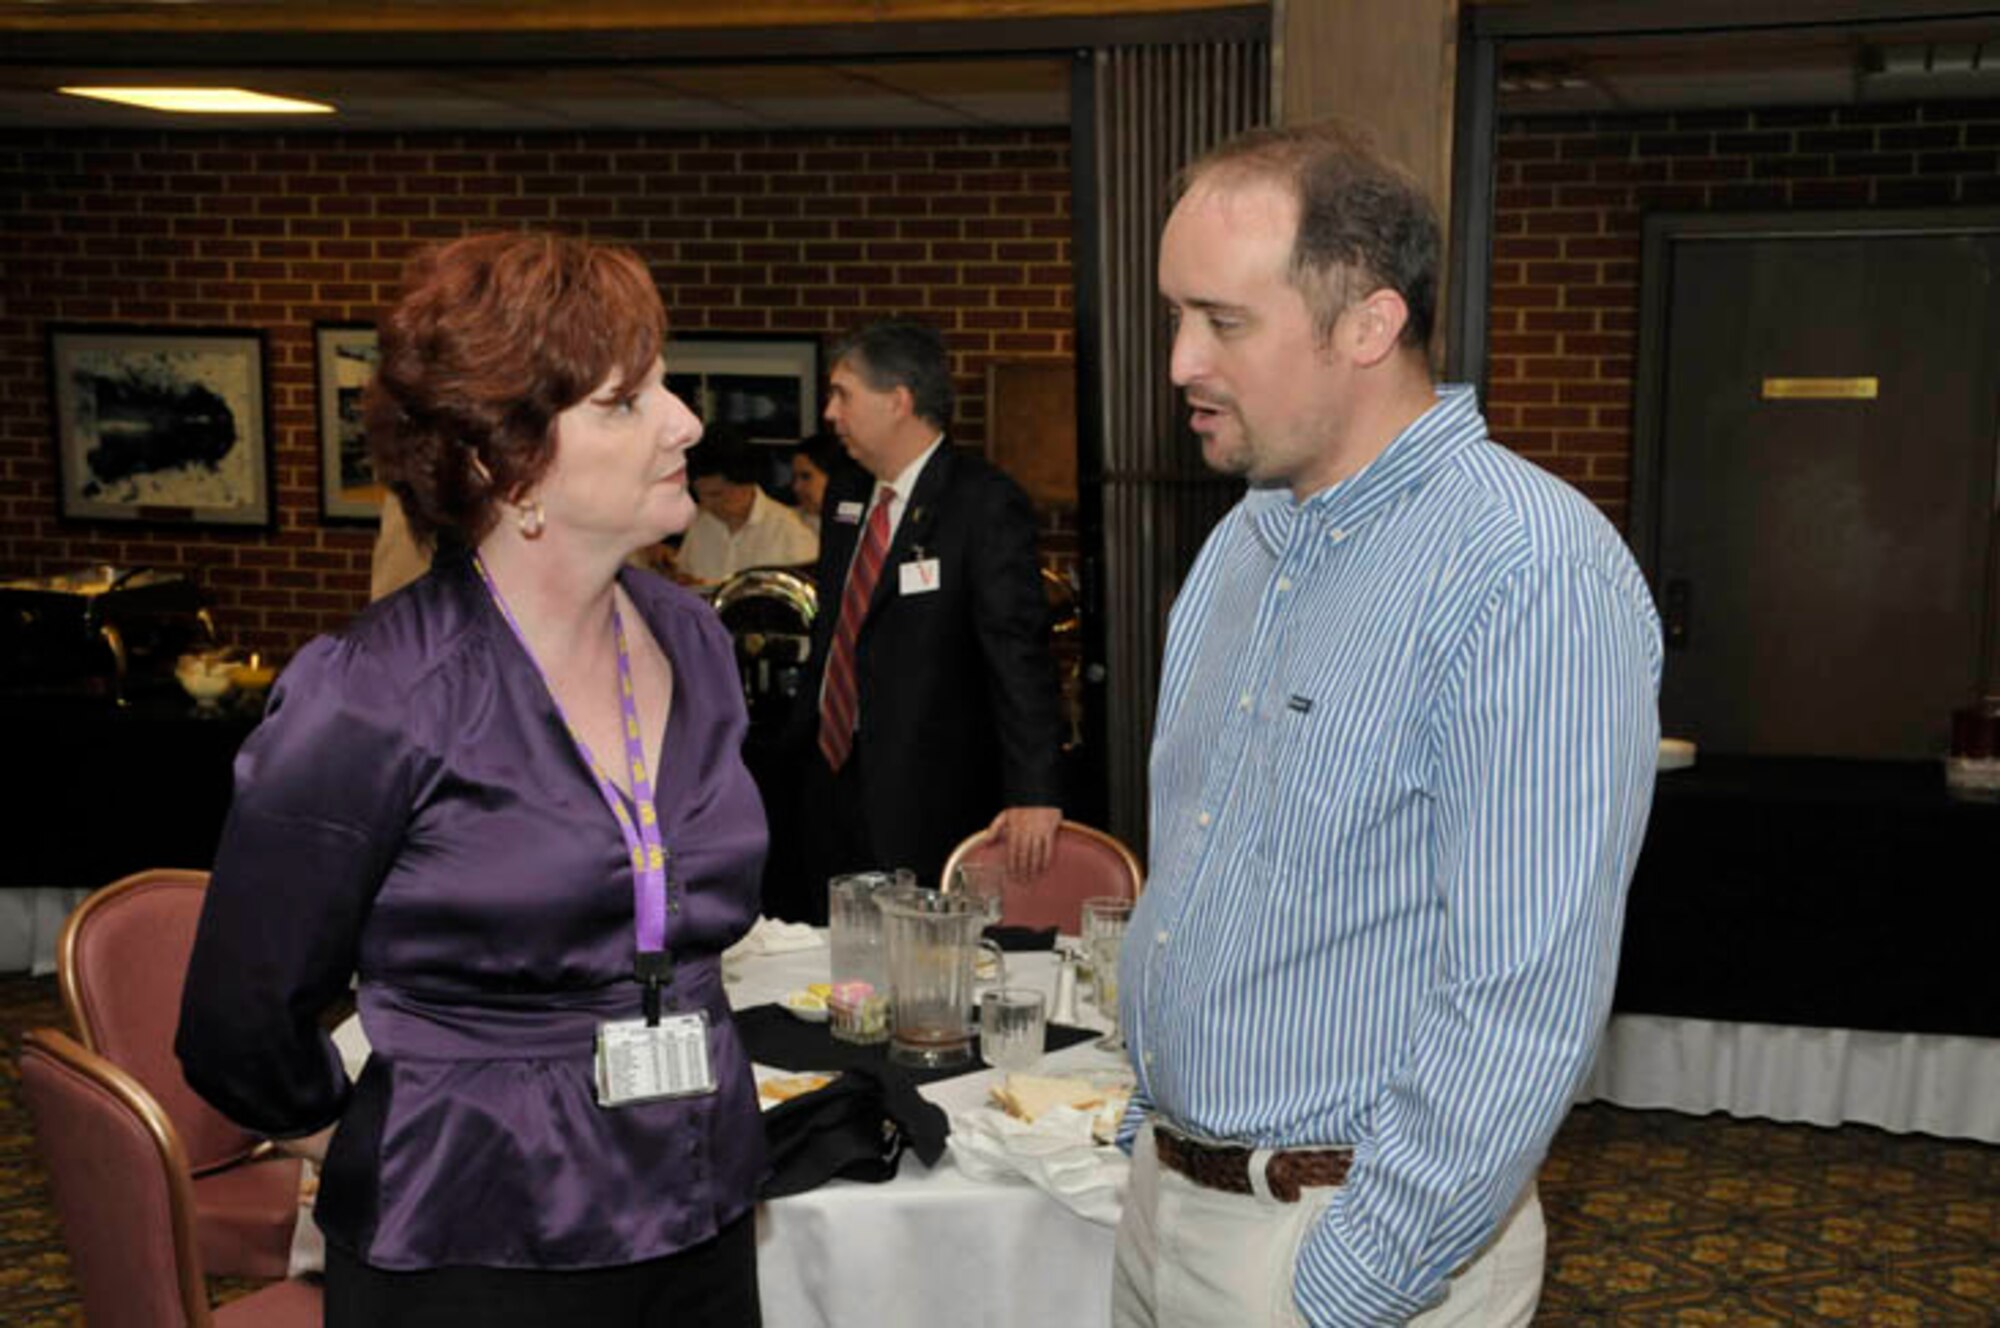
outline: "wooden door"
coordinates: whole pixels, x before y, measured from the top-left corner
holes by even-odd
[[[1901,222],[1891,213],[1867,217],[1655,218],[1648,231],[1645,375],[1634,493],[1634,540],[1648,561],[1669,639],[1662,699],[1663,730],[1718,753],[1931,759],[1947,749],[1950,710],[1975,695],[1990,611],[1987,568],[1996,494],[1996,396],[2000,394],[2000,216]]]

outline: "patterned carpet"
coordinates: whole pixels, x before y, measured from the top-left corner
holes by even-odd
[[[1833,1129],[1620,1109],[1599,1104],[1574,1110],[1543,1169],[1541,1187],[1550,1222],[1549,1264],[1538,1323],[1583,1328],[1763,1328],[1767,1325],[1865,1325],[1882,1328],[2000,1325],[2000,1147],[1852,1127]]]
[[[1934,1328],[2000,1325],[2000,1147],[1850,1127],[1834,1130],[1599,1106],[1578,1107],[1566,1124],[1543,1171],[1541,1189],[1550,1224],[1548,1273],[1537,1323],[1552,1328],[1763,1328],[1780,1325]],[[0,1323],[16,1328],[79,1324],[67,1261],[18,1089],[16,1048],[20,1029],[62,1022],[53,980],[0,975]],[[242,1293],[244,1285],[217,1282],[219,1299]]]

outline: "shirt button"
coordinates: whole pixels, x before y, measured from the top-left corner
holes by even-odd
[[[1169,937],[1169,933],[1165,930],[1161,930],[1156,935],[1156,941],[1158,945],[1163,946],[1167,944]]]
[[[1292,587],[1292,580],[1288,577],[1280,577],[1276,584],[1276,589],[1280,592],[1288,592]]]
[[[1238,708],[1242,711],[1247,711],[1251,709],[1253,702],[1252,694],[1248,692],[1244,692],[1239,699]]]
[[[1206,827],[1211,823],[1212,818],[1209,812],[1203,811],[1196,818],[1199,826]]]
[[[1335,527],[1329,530],[1328,535],[1329,540],[1335,543],[1343,541],[1347,536],[1347,532],[1342,528]]]
[[[1146,1064],[1150,1065],[1155,1061],[1155,1056],[1153,1052],[1149,1050],[1144,1053],[1143,1058]]]

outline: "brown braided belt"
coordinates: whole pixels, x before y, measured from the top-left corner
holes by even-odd
[[[1248,1145],[1214,1144],[1191,1139],[1156,1121],[1154,1133],[1155,1150],[1161,1164],[1206,1188],[1244,1195],[1255,1194],[1249,1170],[1253,1149]],[[1304,1188],[1342,1185],[1352,1164],[1353,1149],[1340,1146],[1308,1149],[1275,1151],[1269,1157],[1264,1176],[1271,1196],[1285,1203],[1296,1202]]]

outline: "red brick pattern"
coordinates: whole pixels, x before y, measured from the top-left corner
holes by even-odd
[[[1623,527],[1628,507],[1643,216],[1652,211],[1765,211],[1915,207],[2000,203],[2000,101],[1609,116],[1526,117],[1502,120],[1499,131],[1490,334],[1489,418],[1496,437],[1577,486]]]
[[[226,636],[280,655],[343,621],[365,601],[370,532],[320,524],[312,323],[372,319],[394,298],[405,258],[420,243],[493,228],[554,228],[636,248],[661,282],[677,331],[768,331],[826,337],[873,318],[907,313],[938,323],[952,340],[960,397],[958,439],[983,443],[985,364],[996,358],[1071,356],[1073,347],[1068,134],[1057,129],[799,134],[443,134],[361,135],[0,132],[0,400],[0,576],[37,575],[95,561],[197,571],[214,593]],[[272,532],[144,530],[112,522],[60,523],[46,375],[46,325],[52,321],[248,327],[266,331],[278,522]],[[1047,557],[1059,563],[1074,558],[1074,513],[1045,513]]]

